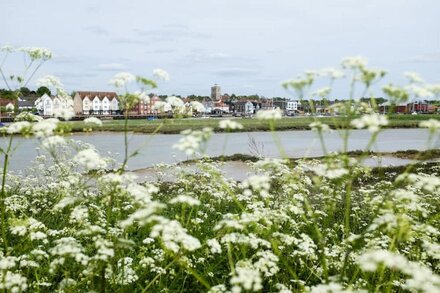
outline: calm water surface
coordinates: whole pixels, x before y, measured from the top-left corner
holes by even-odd
[[[208,145],[207,154],[211,156],[217,156],[222,154],[229,155],[238,153],[247,154],[254,154],[258,152],[267,157],[280,157],[280,150],[274,142],[273,134],[269,132],[246,132],[244,133],[233,133],[229,134],[219,133],[214,134]],[[172,148],[182,135],[168,135],[160,134],[153,136],[146,134],[133,134],[130,138],[130,151],[141,147],[140,154],[131,160],[128,165],[131,170],[149,167],[158,163],[175,163],[189,158]],[[426,143],[429,132],[425,129],[389,129],[379,133],[378,142],[373,146],[374,151],[390,152],[400,150],[416,149],[421,150],[426,149]],[[285,131],[274,133],[280,140],[286,154],[290,157],[319,156],[323,154],[317,135],[311,131]],[[123,158],[124,135],[120,133],[93,133],[91,134],[74,134],[71,138],[93,144],[103,155],[108,154],[121,162]],[[11,170],[21,170],[27,168],[38,153],[39,140],[35,139],[27,139],[19,137],[14,138],[16,148],[10,166]],[[359,150],[365,148],[370,138],[370,133],[365,130],[353,130],[349,142],[349,150]],[[342,139],[337,131],[324,135],[327,151],[337,151],[342,149]],[[7,142],[7,138],[0,138],[0,144],[3,148]],[[3,158],[1,158],[0,163],[3,164]]]

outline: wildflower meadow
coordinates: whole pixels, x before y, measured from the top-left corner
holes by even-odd
[[[281,114],[278,110],[259,111],[256,118],[269,124],[280,154],[279,158],[263,158],[249,164],[254,172],[240,182],[226,177],[220,169],[221,162],[212,160],[204,155],[213,129],[185,130],[175,148],[196,160],[199,172],[180,171],[173,182],[157,181],[143,182],[125,168],[138,152],[128,149],[130,132],[125,131],[123,162],[103,156],[95,146],[71,139],[68,127],[62,127],[58,119],[67,120],[74,115],[66,110],[46,120],[30,114],[18,115],[16,121],[2,128],[2,178],[1,185],[0,290],[6,292],[350,292],[440,292],[440,165],[431,162],[407,166],[398,172],[386,172],[380,175],[360,162],[377,142],[378,135],[388,122],[387,116],[378,113],[376,104],[360,102],[356,96],[374,96],[372,86],[386,76],[386,70],[371,70],[362,57],[352,57],[343,60],[341,68],[308,71],[296,79],[286,81],[282,86],[303,99],[311,92],[328,95],[336,78],[348,80],[349,99],[333,106],[342,118],[334,131],[317,119],[310,126],[320,140],[325,157],[313,160],[289,160],[274,128]],[[124,73],[117,74],[111,81],[118,91],[125,109],[141,99],[148,99],[147,91],[171,77],[162,69],[156,69],[151,78]],[[39,139],[41,151],[29,169],[18,172],[9,171],[8,166],[14,159],[15,139],[17,135]],[[383,89],[390,99],[397,102],[425,91],[439,91],[438,85],[428,84],[411,72],[407,86],[387,85]],[[368,129],[371,139],[359,156],[348,156],[347,142],[352,129]],[[36,65],[51,58],[49,50],[33,48],[16,49],[6,46],[1,52],[25,54]],[[342,147],[339,153],[326,152],[325,131],[340,132]],[[440,123],[437,119],[419,123],[430,134],[427,149],[436,145]],[[59,79],[49,76],[39,81],[70,101]],[[240,120],[220,120],[219,125],[226,133],[242,129]],[[174,113],[180,113],[183,102],[178,97],[169,97],[159,105],[169,103]],[[102,126],[100,119],[92,117],[84,121],[92,131]],[[316,79],[327,79],[329,87],[312,89]],[[180,170],[178,166],[161,164],[156,171]],[[19,85],[27,82],[29,76],[13,79]],[[197,109],[204,106],[196,102],[191,105]]]

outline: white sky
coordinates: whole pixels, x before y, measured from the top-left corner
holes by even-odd
[[[162,67],[170,73],[172,81],[160,83],[159,94],[191,94],[210,95],[210,85],[216,83],[222,86],[222,92],[241,94],[258,94],[268,96],[289,96],[280,85],[281,81],[295,77],[304,70],[338,65],[344,56],[362,55],[367,58],[371,66],[387,69],[390,73],[386,80],[396,83],[403,83],[402,71],[417,71],[429,82],[440,82],[440,1],[436,0],[306,0],[172,0],[150,1],[79,0],[73,1],[41,0],[0,1],[0,45],[48,47],[56,56],[45,65],[37,75],[53,74],[60,78],[68,90],[112,90],[107,81],[117,72],[126,71],[151,77],[153,68]],[[346,82],[338,82],[335,89],[338,99],[346,96]],[[21,64],[12,59],[6,69],[21,68]]]

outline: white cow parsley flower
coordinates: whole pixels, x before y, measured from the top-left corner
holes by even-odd
[[[86,170],[91,170],[102,169],[106,168],[107,164],[105,160],[101,158],[101,156],[93,149],[86,149],[78,152],[76,156],[75,156],[73,160],[78,162],[78,163],[86,168]]]
[[[282,111],[279,109],[275,109],[271,110],[261,110],[257,112],[256,117],[257,119],[264,120],[277,120],[282,118]]]
[[[230,280],[231,285],[233,285],[232,292],[241,292],[241,289],[252,291],[258,291],[262,290],[262,281],[259,271],[254,268],[247,262],[243,261],[237,263],[235,272],[233,276]]]
[[[331,131],[330,127],[326,124],[323,123],[319,121],[315,121],[317,122],[312,122],[309,126],[313,131],[324,132],[329,132]]]
[[[180,108],[184,106],[184,102],[179,98],[175,96],[168,96],[165,101],[173,107]]]
[[[220,243],[215,239],[208,239],[207,242],[207,244],[210,249],[211,253],[215,254],[219,254],[223,251],[222,250]]]
[[[47,137],[52,135],[54,131],[57,127],[59,120],[55,118],[50,118],[37,122],[39,123],[34,124],[32,130],[33,128],[34,135],[38,138]]]
[[[200,113],[200,112],[204,112],[205,110],[205,108],[203,104],[197,101],[192,101],[190,102],[191,106],[192,110],[193,110]]]
[[[47,149],[53,149],[55,148],[66,144],[66,140],[62,137],[57,135],[53,136],[51,136],[44,138],[42,142],[42,146]]]
[[[115,75],[114,76],[109,82],[109,83],[117,88],[120,88],[125,86],[129,83],[133,82],[136,80],[136,76],[130,73],[126,72],[122,72]]]
[[[360,56],[354,56],[352,57],[347,57],[342,60],[342,67],[345,68],[349,69],[364,68],[367,64],[367,60],[364,58]]]
[[[367,127],[369,132],[376,133],[380,130],[381,126],[385,126],[388,125],[388,120],[386,116],[375,113],[371,113],[373,114],[367,114],[362,116],[361,118],[355,119],[351,121],[351,125],[355,127],[356,128],[361,129]]]
[[[176,204],[180,203],[189,205],[190,206],[197,206],[201,204],[199,200],[192,197],[191,196],[182,194],[183,195],[179,195],[173,198],[168,202],[171,204]]]
[[[98,118],[94,117],[91,117],[84,119],[84,123],[87,124],[94,124],[98,126],[102,126],[102,121]]]
[[[198,151],[199,152],[203,151],[203,148],[213,133],[211,128],[205,128],[201,131],[194,131],[189,129],[180,133],[184,136],[179,140],[177,144],[173,145],[173,148],[185,152],[189,156],[195,155]]]
[[[31,126],[31,124],[29,122],[25,121],[19,121],[21,122],[17,122],[13,123],[7,127],[7,133],[12,134],[16,133],[20,133],[25,130],[30,128]]]
[[[440,127],[440,121],[436,119],[430,119],[428,120],[422,121],[419,123],[419,127],[424,128],[428,128],[429,130],[429,131],[433,132],[437,131]]]
[[[219,123],[219,127],[222,129],[232,130],[243,129],[243,125],[235,121],[229,120],[231,119],[227,119],[225,120],[221,120]]]
[[[158,68],[157,68],[153,70],[153,75],[158,78],[163,80],[168,81],[170,80],[170,76],[169,76],[168,72],[165,71],[165,70]]]

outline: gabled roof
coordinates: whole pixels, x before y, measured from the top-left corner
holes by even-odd
[[[16,100],[15,100],[0,98],[0,106],[5,106],[11,103],[15,105],[16,104]]]
[[[20,101],[19,99],[18,103],[18,107],[34,107],[35,105],[35,101],[27,100],[22,100]]]
[[[105,97],[109,98],[107,99],[118,98],[118,96],[116,92],[108,92],[90,91],[78,91],[76,92],[82,100],[83,99],[86,97],[88,97],[91,99],[95,99],[93,98],[97,97],[101,100]]]

